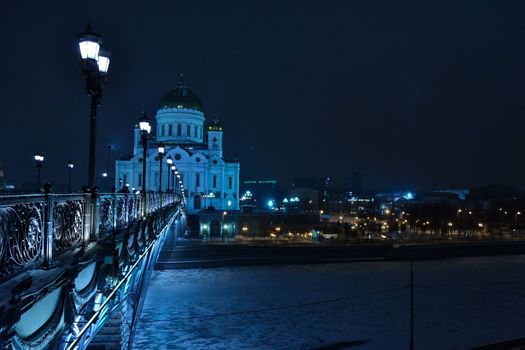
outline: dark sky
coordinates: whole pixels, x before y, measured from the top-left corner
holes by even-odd
[[[1,0],[0,5],[0,63],[3,68],[0,95],[1,134],[0,159],[11,182],[35,181],[33,154],[40,150],[46,157],[43,178],[54,183],[66,183],[66,160],[74,160],[77,184],[86,182],[89,98],[84,94],[84,79],[79,66],[75,38],[89,20],[114,55],[98,119],[97,174],[105,169],[107,144],[115,145],[117,152],[130,153],[133,128],[144,102],[147,112],[153,117],[159,99],[175,84],[179,73],[183,72],[190,87],[202,99],[209,120],[216,110],[225,126],[225,155],[239,154],[242,178],[275,178],[286,181],[296,176],[329,175],[339,184],[349,182],[352,172],[361,171],[365,187],[405,186],[414,188],[497,183],[525,186],[524,140],[525,120],[525,2],[515,1],[264,1],[33,1]]]

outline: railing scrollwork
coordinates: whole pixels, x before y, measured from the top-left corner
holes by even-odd
[[[58,194],[6,196],[0,196],[0,281],[12,274],[38,264],[49,264],[53,257],[87,242],[100,239],[104,239],[117,230],[124,229],[134,221],[142,219],[143,211],[148,215],[155,212],[160,208],[174,203],[179,199],[173,194],[163,194],[161,203],[159,193],[150,192],[145,195],[137,193],[121,193],[99,194],[92,198],[90,193],[80,194]],[[98,236],[93,235],[98,232]]]

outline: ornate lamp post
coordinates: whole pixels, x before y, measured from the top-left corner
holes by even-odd
[[[72,192],[72,170],[74,167],[74,163],[73,165],[72,161],[68,161],[67,165],[68,171],[68,191],[69,193]]]
[[[102,177],[102,181],[104,188],[105,186],[104,191],[108,191],[107,186],[108,173],[107,172],[103,172],[101,175]]]
[[[143,148],[143,156],[142,160],[143,164],[142,179],[142,188],[141,190],[143,202],[142,209],[142,215],[145,216],[146,214],[146,169],[147,153],[147,149],[149,134],[151,130],[151,124],[149,119],[143,110],[142,116],[139,120],[139,126],[141,134],[141,141]]]
[[[44,157],[42,154],[38,153],[34,155],[34,159],[36,163],[37,175],[37,190],[40,190],[40,177],[42,165],[44,161]]]
[[[171,187],[172,192],[174,192],[175,184],[175,178],[176,166],[174,165],[172,165],[171,168],[172,185],[172,189]]]
[[[173,163],[173,158],[170,156],[168,156],[166,161],[168,165],[167,178],[167,192],[170,192],[170,170]]]
[[[105,82],[110,62],[110,55],[108,51],[103,50],[100,46],[102,42],[100,35],[93,32],[89,23],[85,32],[78,35],[77,36],[81,59],[82,59],[82,70],[86,77],[86,93],[91,97],[90,118],[90,135],[89,152],[88,175],[88,187],[91,192],[94,187],[95,167],[96,131],[96,122],[97,112],[102,96],[102,84]]]
[[[159,142],[158,147],[159,169],[159,185],[158,189],[159,195],[159,207],[162,206],[162,174],[163,162],[163,158],[165,154],[165,148],[163,144]]]

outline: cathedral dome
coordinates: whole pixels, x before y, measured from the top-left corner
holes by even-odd
[[[200,100],[187,86],[184,81],[182,73],[178,82],[176,87],[172,89],[160,100],[159,105],[159,109],[174,108],[178,108],[191,109],[203,112],[202,104]]]

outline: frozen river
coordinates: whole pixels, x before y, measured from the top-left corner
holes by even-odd
[[[368,262],[354,263],[302,265],[284,265],[206,269],[154,271],[134,341],[134,349],[313,349],[334,344],[350,344],[355,341],[367,341],[351,349],[408,349],[409,329],[409,264],[405,262]],[[499,257],[463,258],[418,262],[414,262],[415,282],[415,349],[465,349],[489,343],[525,336],[525,255]]]

